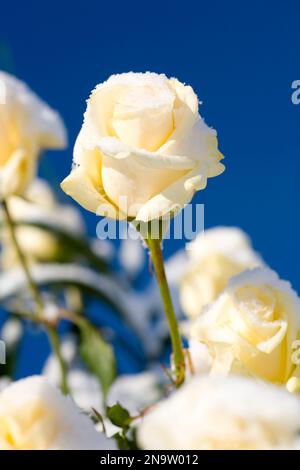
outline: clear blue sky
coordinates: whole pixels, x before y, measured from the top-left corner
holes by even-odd
[[[206,204],[206,226],[222,225],[238,225],[249,233],[257,250],[261,252],[265,260],[300,292],[300,271],[299,262],[300,240],[299,204],[300,136],[300,105],[296,106],[291,103],[291,82],[300,78],[300,4],[296,1],[189,1],[96,1],[88,0],[75,2],[56,0],[41,2],[28,0],[24,2],[6,2],[1,6],[0,49],[0,67],[10,68],[61,113],[69,130],[70,147],[66,152],[54,153],[47,160],[47,174],[55,176],[57,184],[68,172],[71,164],[72,144],[81,125],[85,102],[92,88],[111,74],[133,70],[163,72],[192,85],[203,102],[202,112],[208,124],[218,130],[220,147],[226,157],[226,172],[220,177],[210,180],[207,190],[198,194],[195,200]],[[87,215],[90,232],[94,234],[96,219],[93,215]],[[176,241],[165,246],[167,254],[177,249],[180,244]]]

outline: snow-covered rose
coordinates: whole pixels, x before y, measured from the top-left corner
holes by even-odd
[[[0,200],[14,194],[22,194],[26,187],[36,174],[37,160],[42,150],[52,148],[63,148],[66,143],[66,136],[64,126],[58,114],[50,108],[42,101],[22,82],[7,73],[0,71],[0,86],[1,90],[0,111]]]
[[[62,189],[88,210],[114,218],[133,218],[146,222],[179,210],[192,199],[193,194],[206,186],[207,178],[219,175],[224,168],[220,161],[223,155],[218,151],[216,133],[205,124],[198,111],[198,100],[192,88],[183,84],[174,78],[168,79],[165,75],[146,73],[128,73],[112,76],[105,82],[97,86],[89,99],[83,125],[74,147],[74,165],[71,173],[62,183]]]
[[[185,314],[190,317],[195,317],[200,313],[203,307],[213,301],[226,286],[231,277],[249,268],[255,267],[261,264],[261,260],[251,247],[251,243],[246,234],[240,229],[233,227],[217,227],[207,230],[198,236],[195,240],[188,244],[186,251],[188,258],[188,264],[179,284],[180,296],[180,303]]]
[[[59,228],[69,231],[73,234],[83,233],[84,226],[79,212],[73,207],[69,205],[59,205],[49,185],[45,180],[39,179],[35,179],[29,186],[24,193],[24,198],[16,196],[10,197],[7,203],[12,217],[15,222],[45,222]],[[39,262],[52,261],[58,258],[61,253],[61,245],[57,237],[48,231],[35,227],[21,225],[16,228],[16,233],[19,244],[22,250],[29,262]],[[0,231],[2,244],[1,266],[5,271],[18,264],[18,258],[15,248],[8,230],[4,229]],[[3,215],[0,211],[0,223],[3,219]]]
[[[106,438],[103,434],[97,432],[91,420],[80,411],[69,397],[65,397],[42,377],[34,376],[14,383],[5,388],[0,394],[0,450],[97,450],[114,448],[114,443]]]
[[[300,449],[300,443],[297,435],[300,429],[300,402],[297,396],[289,393],[277,386],[253,380],[235,376],[224,378],[196,377],[168,398],[158,404],[154,410],[145,416],[138,430],[138,441],[142,448],[148,450],[214,450],[275,449]]]
[[[295,342],[299,338],[300,328],[300,300],[288,282],[280,280],[275,272],[265,268],[257,268],[240,274],[230,280],[228,286],[221,294],[215,302],[202,312],[192,324],[190,329],[191,337],[207,345],[213,360],[212,373],[226,374],[230,372],[236,372],[258,377],[276,383],[287,384],[288,389],[292,391],[297,383],[299,374],[299,368],[293,359]]]

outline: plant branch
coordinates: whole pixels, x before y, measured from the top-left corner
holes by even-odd
[[[63,393],[65,394],[69,393],[66,375],[66,367],[61,353],[58,333],[54,326],[47,325],[47,321],[43,322],[44,302],[39,290],[31,274],[26,257],[21,248],[17,236],[14,222],[11,216],[7,202],[5,199],[2,203],[8,230],[22,268],[32,297],[35,303],[36,309],[35,314],[31,316],[31,320],[44,323],[46,327],[50,344],[57,358],[61,372],[61,388]]]

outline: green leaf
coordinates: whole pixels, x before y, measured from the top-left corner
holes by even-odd
[[[107,406],[106,411],[107,416],[113,424],[121,429],[121,431],[115,434],[113,437],[117,443],[119,450],[138,450],[136,435],[136,430],[130,426],[134,420],[134,418],[130,416],[128,410],[123,407],[120,403],[117,403],[111,407]]]
[[[121,450],[131,450],[131,448],[130,444],[127,439],[126,436],[120,433],[116,433],[113,437],[115,440],[118,446],[118,449]]]
[[[137,444],[136,433],[135,431],[131,431],[131,436],[127,436],[125,432],[119,433],[114,434],[113,437],[118,445],[118,449],[121,450],[139,450],[139,448]]]
[[[115,359],[112,347],[104,341],[100,334],[99,330],[86,321],[83,321],[78,325],[80,330],[80,337],[81,337],[79,350],[83,360],[88,368],[98,379],[101,385],[104,395],[106,395],[116,375],[116,368]]]
[[[110,407],[108,405],[107,410],[107,416],[114,425],[122,428],[123,429],[128,429],[129,426],[132,420],[128,411],[119,403],[116,404]]]

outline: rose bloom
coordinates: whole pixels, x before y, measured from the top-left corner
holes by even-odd
[[[112,76],[105,82],[95,88],[89,99],[83,125],[76,142],[74,150],[74,165],[71,173],[62,183],[62,189],[89,211],[114,218],[128,218],[146,222],[178,211],[191,200],[195,191],[205,188],[208,178],[219,175],[225,169],[220,162],[222,155],[218,150],[216,132],[205,124],[198,111],[198,99],[192,88],[166,76],[148,72],[146,73],[128,73]]]
[[[188,316],[193,318],[199,314],[204,306],[215,300],[220,293],[226,286],[231,277],[249,268],[252,268],[262,264],[262,262],[258,255],[254,252],[249,239],[243,231],[234,227],[218,227],[207,230],[201,234],[187,246],[186,252],[188,259],[187,267],[179,282],[180,302],[184,313]]]
[[[297,397],[274,385],[258,382],[254,380],[235,376],[224,378],[215,378],[204,376],[193,377],[190,382],[161,402],[144,417],[138,429],[138,441],[141,447],[146,450],[215,450],[300,449],[298,434],[300,427],[300,401]]]
[[[275,272],[265,268],[258,268],[245,272],[231,279],[227,287],[221,294],[216,301],[204,310],[191,325],[190,332],[192,339],[199,341],[207,346],[212,357],[212,373],[226,374],[230,372],[240,373],[259,377],[265,380],[280,384],[286,384],[289,390],[293,392],[298,383],[299,369],[295,363],[293,350],[300,331],[300,300],[288,282],[280,280]]]
[[[47,382],[44,378],[36,376],[21,380],[10,385],[0,393],[0,450],[91,450],[110,449],[114,448],[114,443],[96,431],[91,420],[79,410],[71,399],[62,395],[59,391]]]
[[[79,212],[73,207],[69,205],[60,205],[57,201],[51,188],[45,180],[39,179],[35,179],[29,186],[24,193],[24,198],[16,196],[11,196],[7,203],[11,216],[15,222],[45,222],[56,228],[74,233],[79,234],[84,232],[84,224]],[[58,259],[63,255],[59,239],[52,233],[41,228],[27,225],[20,225],[16,227],[16,234],[18,241],[23,253],[29,262],[50,262]],[[4,229],[0,230],[0,240],[2,244],[1,262],[0,265],[4,271],[16,266],[19,262],[17,254],[9,233],[4,224]],[[3,215],[0,210],[0,224],[3,219]]]
[[[38,158],[41,152],[46,149],[64,148],[66,144],[66,135],[64,125],[58,114],[50,108],[33,93],[25,84],[9,74],[0,71],[0,119],[1,123],[0,132],[0,200],[14,194],[22,194],[29,182],[35,177]]]

